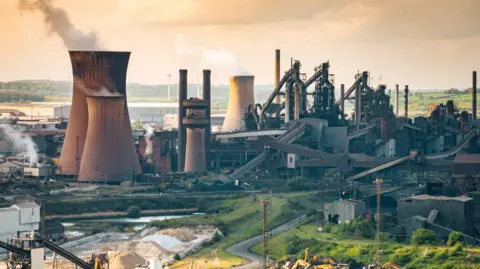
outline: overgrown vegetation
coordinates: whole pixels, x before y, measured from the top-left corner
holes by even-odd
[[[127,211],[127,216],[130,218],[139,218],[141,215],[141,211],[140,207],[136,206],[130,206]]]
[[[434,231],[426,229],[417,229],[413,234],[411,240],[412,244],[419,245],[425,245],[429,244],[430,245],[435,244],[438,240],[438,239]]]
[[[355,234],[355,227],[365,227],[363,220],[359,219],[349,225],[345,225],[342,232],[339,226],[332,226],[332,233],[318,232],[316,225],[305,225],[277,236],[269,240],[269,256],[277,260],[303,259],[307,246],[311,257],[328,257],[333,259],[338,263],[345,263],[350,264],[350,268],[355,269],[372,262],[374,250],[372,239],[366,239]],[[381,263],[391,262],[407,269],[431,269],[438,268],[442,269],[453,268],[477,269],[480,262],[480,248],[472,248],[462,247],[459,242],[451,247],[439,245],[407,245],[389,241],[386,236],[382,236],[381,251]],[[426,241],[432,241],[429,231],[418,233]],[[253,247],[253,251],[259,254],[263,252],[260,244]],[[458,238],[453,232],[451,238]],[[357,228],[358,231],[364,228]]]

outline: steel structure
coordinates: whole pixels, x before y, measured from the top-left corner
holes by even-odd
[[[268,233],[267,216],[268,218],[267,212],[268,214],[267,209],[270,202],[269,200],[262,200],[260,203],[262,207],[262,235],[263,255],[263,268],[268,268]]]

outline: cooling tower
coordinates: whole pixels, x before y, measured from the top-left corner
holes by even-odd
[[[132,160],[125,149],[125,145],[129,145],[132,135],[125,135],[126,124],[131,125],[125,121],[125,97],[101,96],[103,97],[86,97],[88,110],[88,127],[78,179],[80,181],[87,181],[91,182],[98,181],[102,181],[117,182],[130,179],[133,174],[136,174],[138,164],[138,160]]]
[[[123,114],[122,118],[123,128],[120,133],[114,134],[115,139],[122,136],[122,156],[130,160],[129,163],[136,163],[134,169],[136,174],[140,174],[141,170],[138,161],[134,145],[126,101],[126,75],[130,52],[113,52],[69,51],[72,67],[74,81],[72,103],[66,134],[59,162],[59,173],[66,175],[78,175],[80,169],[88,127],[89,117],[87,107],[87,96],[116,96],[123,100]],[[96,153],[102,155],[101,150]]]
[[[255,104],[254,99],[254,76],[231,76],[230,79],[230,89],[229,102],[227,111],[225,119],[223,125],[223,131],[228,132],[240,130],[244,127],[244,119],[245,109],[251,104]]]

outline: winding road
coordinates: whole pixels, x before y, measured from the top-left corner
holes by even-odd
[[[234,255],[247,259],[251,262],[250,263],[240,266],[234,268],[238,269],[257,269],[262,268],[262,256],[250,252],[251,247],[262,242],[262,236],[260,235],[241,242],[226,249],[227,252]],[[298,224],[303,220],[307,218],[306,213],[294,219],[275,228],[269,232],[270,236],[275,236],[283,232],[290,230]],[[268,261],[271,262],[271,260]]]

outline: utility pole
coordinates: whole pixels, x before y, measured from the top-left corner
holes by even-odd
[[[169,73],[168,75],[167,73],[168,79],[168,99],[169,103],[171,101],[170,97],[171,77],[171,73]]]
[[[380,265],[380,227],[381,223],[380,219],[381,219],[380,215],[381,205],[381,185],[384,181],[380,178],[377,178],[374,182],[377,186],[377,208],[375,216],[376,224],[376,236],[374,244],[374,264],[379,265]]]
[[[267,268],[268,243],[268,236],[267,217],[267,208],[271,201],[267,200],[262,200],[261,203],[263,216],[262,214],[262,233],[263,253],[263,268]]]

